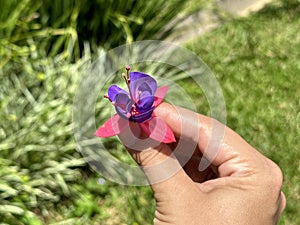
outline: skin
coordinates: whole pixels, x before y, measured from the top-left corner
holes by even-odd
[[[154,111],[155,115],[164,120],[174,133],[178,142],[174,144],[148,144],[143,147],[143,143],[126,143],[127,136],[121,134],[120,138],[136,161],[144,170],[155,196],[156,206],[154,224],[158,225],[169,224],[187,224],[192,225],[206,224],[215,225],[227,224],[260,225],[276,224],[285,207],[286,201],[285,197],[281,190],[283,177],[280,168],[272,161],[264,156],[251,146],[240,136],[228,127],[209,117],[195,113],[185,109],[162,103]],[[183,164],[179,162],[189,147],[179,147],[179,140],[185,146],[194,143],[190,159]],[[171,175],[163,179],[157,177],[162,171],[166,171],[166,169],[176,171]],[[208,165],[199,171],[199,162],[204,155]],[[163,162],[172,156],[173,160],[168,167],[163,167]],[[222,134],[219,139],[214,136],[213,126],[222,132],[217,135]],[[137,144],[144,149],[136,150]],[[178,153],[175,157],[173,153],[175,148]],[[138,135],[143,138],[143,133]],[[209,149],[209,144],[213,145]]]

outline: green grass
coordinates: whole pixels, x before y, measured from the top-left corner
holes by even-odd
[[[258,13],[244,19],[228,21],[224,26],[203,36],[189,44],[189,48],[196,52],[212,69],[222,88],[226,102],[227,110],[227,125],[237,131],[251,144],[264,154],[279,164],[284,174],[283,190],[287,198],[287,206],[282,218],[280,224],[300,224],[300,198],[300,166],[300,142],[299,138],[300,130],[300,103],[299,99],[300,93],[300,35],[299,31],[300,15],[300,5],[292,6],[270,6]],[[198,111],[205,113],[210,112],[204,97],[202,97],[203,102],[198,102]],[[182,86],[188,86],[191,94],[196,99],[198,95],[194,91],[197,85],[193,90],[188,82],[182,81]]]

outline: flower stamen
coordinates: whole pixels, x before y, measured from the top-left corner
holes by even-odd
[[[103,97],[107,99],[111,102],[113,101],[109,98],[108,94],[105,94]]]
[[[130,82],[130,76],[129,75],[130,67],[128,64],[126,67],[126,74],[128,85]]]
[[[129,91],[129,92],[132,102],[136,103],[133,97],[133,94],[132,93],[129,84],[130,86],[130,75],[129,77],[130,66],[126,66],[126,74],[124,73],[122,73],[122,75],[126,83],[127,87]]]

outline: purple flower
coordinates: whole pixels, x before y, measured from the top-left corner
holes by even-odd
[[[126,66],[127,74],[122,74],[126,82],[129,92],[126,91],[116,85],[111,85],[108,90],[108,94],[104,96],[106,98],[110,100],[115,107],[117,114],[114,115],[103,124],[95,133],[96,136],[103,137],[108,137],[120,134],[122,132],[126,132],[127,127],[132,127],[135,123],[140,127],[143,132],[151,138],[157,141],[165,143],[171,143],[176,141],[173,133],[164,121],[158,117],[155,116],[153,112],[155,108],[162,102],[167,92],[168,88],[166,85],[157,89],[157,82],[150,76],[141,72],[130,72],[129,74],[130,67]]]
[[[108,90],[108,95],[107,97],[112,103],[115,107],[117,113],[122,117],[131,121],[140,123],[145,121],[151,118],[154,108],[153,104],[155,99],[155,93],[157,89],[157,85],[156,80],[144,73],[138,72],[130,72],[129,75],[125,76],[124,77],[129,90],[128,92],[115,85],[110,86]]]

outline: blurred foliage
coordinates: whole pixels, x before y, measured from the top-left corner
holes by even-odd
[[[185,6],[190,4],[191,0],[180,1],[174,0],[169,1],[159,0],[146,1],[134,0],[125,1],[101,0],[92,1],[86,0],[66,0],[62,1],[58,0],[51,1],[25,0],[0,0],[1,9],[0,22],[0,35],[1,45],[6,47],[6,51],[2,52],[3,58],[0,62],[0,66],[15,56],[27,54],[33,49],[25,48],[32,43],[38,44],[38,55],[46,56],[54,56],[64,51],[66,57],[72,57],[78,60],[82,54],[86,41],[94,50],[101,46],[106,49],[112,48],[125,43],[129,43],[135,40],[165,38],[180,21],[186,17],[187,13],[183,13]],[[176,17],[172,26],[165,26]],[[205,2],[202,0],[198,4]]]
[[[73,137],[72,118],[72,105],[75,92],[82,74],[90,64],[92,58],[97,56],[98,48],[107,49],[136,40],[166,37],[186,13],[178,17],[190,1],[168,1],[160,0],[146,1],[63,0],[46,1],[30,0],[0,0],[1,11],[0,16],[0,122],[0,224],[79,224],[88,223],[92,217],[97,221],[107,221],[111,224],[119,224],[123,221],[142,223],[146,221],[151,223],[154,204],[152,197],[140,196],[139,191],[152,195],[149,187],[141,188],[125,188],[108,182],[100,186],[76,149],[76,144]],[[131,204],[122,214],[111,206]],[[175,17],[179,18],[172,26],[164,27]],[[139,214],[134,211],[136,206],[141,207]],[[130,215],[129,219],[124,217],[125,213]],[[127,197],[124,201],[124,193]]]
[[[75,144],[73,138],[71,119],[73,93],[76,87],[76,80],[80,77],[77,73],[79,67],[83,65],[83,60],[71,65],[60,61],[61,65],[52,61],[56,59],[47,58],[37,60],[31,57],[22,57],[18,63],[10,62],[0,73],[0,80],[1,88],[0,97],[1,101],[0,106],[1,110],[0,117],[1,122],[0,129],[0,154],[1,158],[0,163],[0,202],[2,206],[0,210],[1,219],[9,224],[38,224],[40,223],[27,222],[36,216],[31,212],[37,212],[43,216],[48,215],[48,207],[69,197],[76,193],[74,189],[67,184],[71,182],[80,182],[82,175],[79,168],[85,166],[85,162],[75,150]]]

